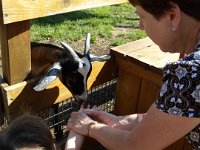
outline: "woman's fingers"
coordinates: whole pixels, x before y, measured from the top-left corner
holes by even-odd
[[[79,112],[83,112],[84,108],[84,104],[83,106],[82,104],[79,110]]]

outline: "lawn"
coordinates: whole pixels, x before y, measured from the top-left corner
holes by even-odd
[[[126,4],[115,5],[89,9],[78,11],[47,17],[35,19],[31,21],[31,41],[37,41],[55,44],[58,45],[60,41],[64,41],[70,44],[74,48],[79,51],[82,51],[84,43],[86,33],[90,32],[92,36],[91,42],[92,46],[91,46],[94,53],[107,53],[110,47],[119,45],[142,38],[146,37],[146,34],[138,29],[138,16],[135,14],[134,9],[129,3],[124,3]]]

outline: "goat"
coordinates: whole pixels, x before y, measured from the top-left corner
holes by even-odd
[[[34,77],[39,76],[43,74],[44,76],[38,83],[34,88],[34,90],[38,91],[42,91],[43,90],[54,80],[59,76],[61,76],[61,81],[69,90],[70,91],[77,102],[82,103],[86,101],[88,96],[87,91],[87,80],[90,74],[92,69],[92,65],[91,62],[96,61],[104,61],[109,59],[110,57],[109,55],[97,56],[90,54],[89,49],[90,51],[90,34],[88,33],[86,37],[85,47],[84,52],[84,54],[79,54],[81,53],[75,51],[67,44],[63,42],[61,42],[62,48],[54,45],[41,43],[31,43],[31,60],[32,62],[31,67],[31,71],[29,77]]]
[[[69,89],[76,101],[77,101],[81,104],[86,104],[87,96],[87,80],[92,70],[92,66],[91,62],[96,61],[104,61],[109,59],[110,57],[109,55],[97,56],[89,54],[90,46],[90,34],[88,33],[86,37],[85,48],[83,55],[73,50],[67,43],[61,42],[62,48],[50,44],[34,43],[31,44],[31,62],[32,60],[31,68],[30,77],[38,76],[43,74],[44,76],[38,83],[34,88],[34,90],[39,91],[43,90],[54,80],[61,74],[61,80],[64,85]],[[78,149],[81,147],[84,137],[73,131],[70,131],[68,139],[66,143],[65,149],[73,148],[74,149]],[[76,142],[78,139],[79,143]]]

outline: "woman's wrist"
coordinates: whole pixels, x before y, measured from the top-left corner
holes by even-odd
[[[90,124],[88,130],[88,135],[89,137],[93,137],[93,130],[98,130],[99,129],[103,126],[104,126],[106,125],[95,121],[91,123]]]
[[[95,121],[91,121],[88,125],[87,137],[88,135],[90,138],[90,130],[92,127],[92,126],[97,124],[97,122]]]

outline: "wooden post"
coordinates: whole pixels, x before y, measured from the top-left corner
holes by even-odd
[[[39,0],[35,1],[29,0],[25,1],[15,0],[17,1],[9,0],[0,0],[0,27],[1,49],[2,57],[3,77],[6,82],[7,83],[1,84],[2,98],[5,107],[6,113],[9,117],[10,109],[10,105],[14,102],[18,107],[21,104],[33,107],[33,103],[35,104],[34,98],[33,102],[30,102],[31,96],[26,93],[34,95],[40,95],[42,92],[36,94],[31,88],[31,85],[27,85],[24,80],[29,73],[31,68],[30,35],[30,20],[34,18],[43,17],[58,14],[74,11],[90,8],[118,4],[128,2],[127,0],[109,0],[105,1],[97,0],[92,1],[88,0],[73,0],[75,1],[67,0],[57,0],[49,1]],[[60,91],[56,91],[59,98],[64,95]],[[47,107],[49,103],[45,103],[43,103],[41,108]],[[97,80],[96,80],[91,87],[99,83]],[[54,98],[49,95],[47,100],[49,102],[49,98],[53,101],[52,99]],[[14,111],[19,112],[14,106]],[[58,84],[63,88],[62,84]],[[15,100],[20,100],[21,103]],[[38,97],[42,99],[41,95]],[[29,101],[27,103],[27,96]],[[56,104],[57,100],[55,96]],[[37,105],[36,108],[38,110]],[[105,75],[102,76],[105,77]]]
[[[3,116],[4,112],[4,109],[3,104],[1,90],[0,92],[0,125],[1,127],[4,123],[4,114]]]
[[[1,15],[0,26],[1,44],[2,60],[3,76],[7,83],[10,85],[21,82],[26,78],[30,71],[31,62],[30,49],[30,43],[29,32],[30,26],[29,21],[25,21],[14,23],[4,25],[2,17]]]

